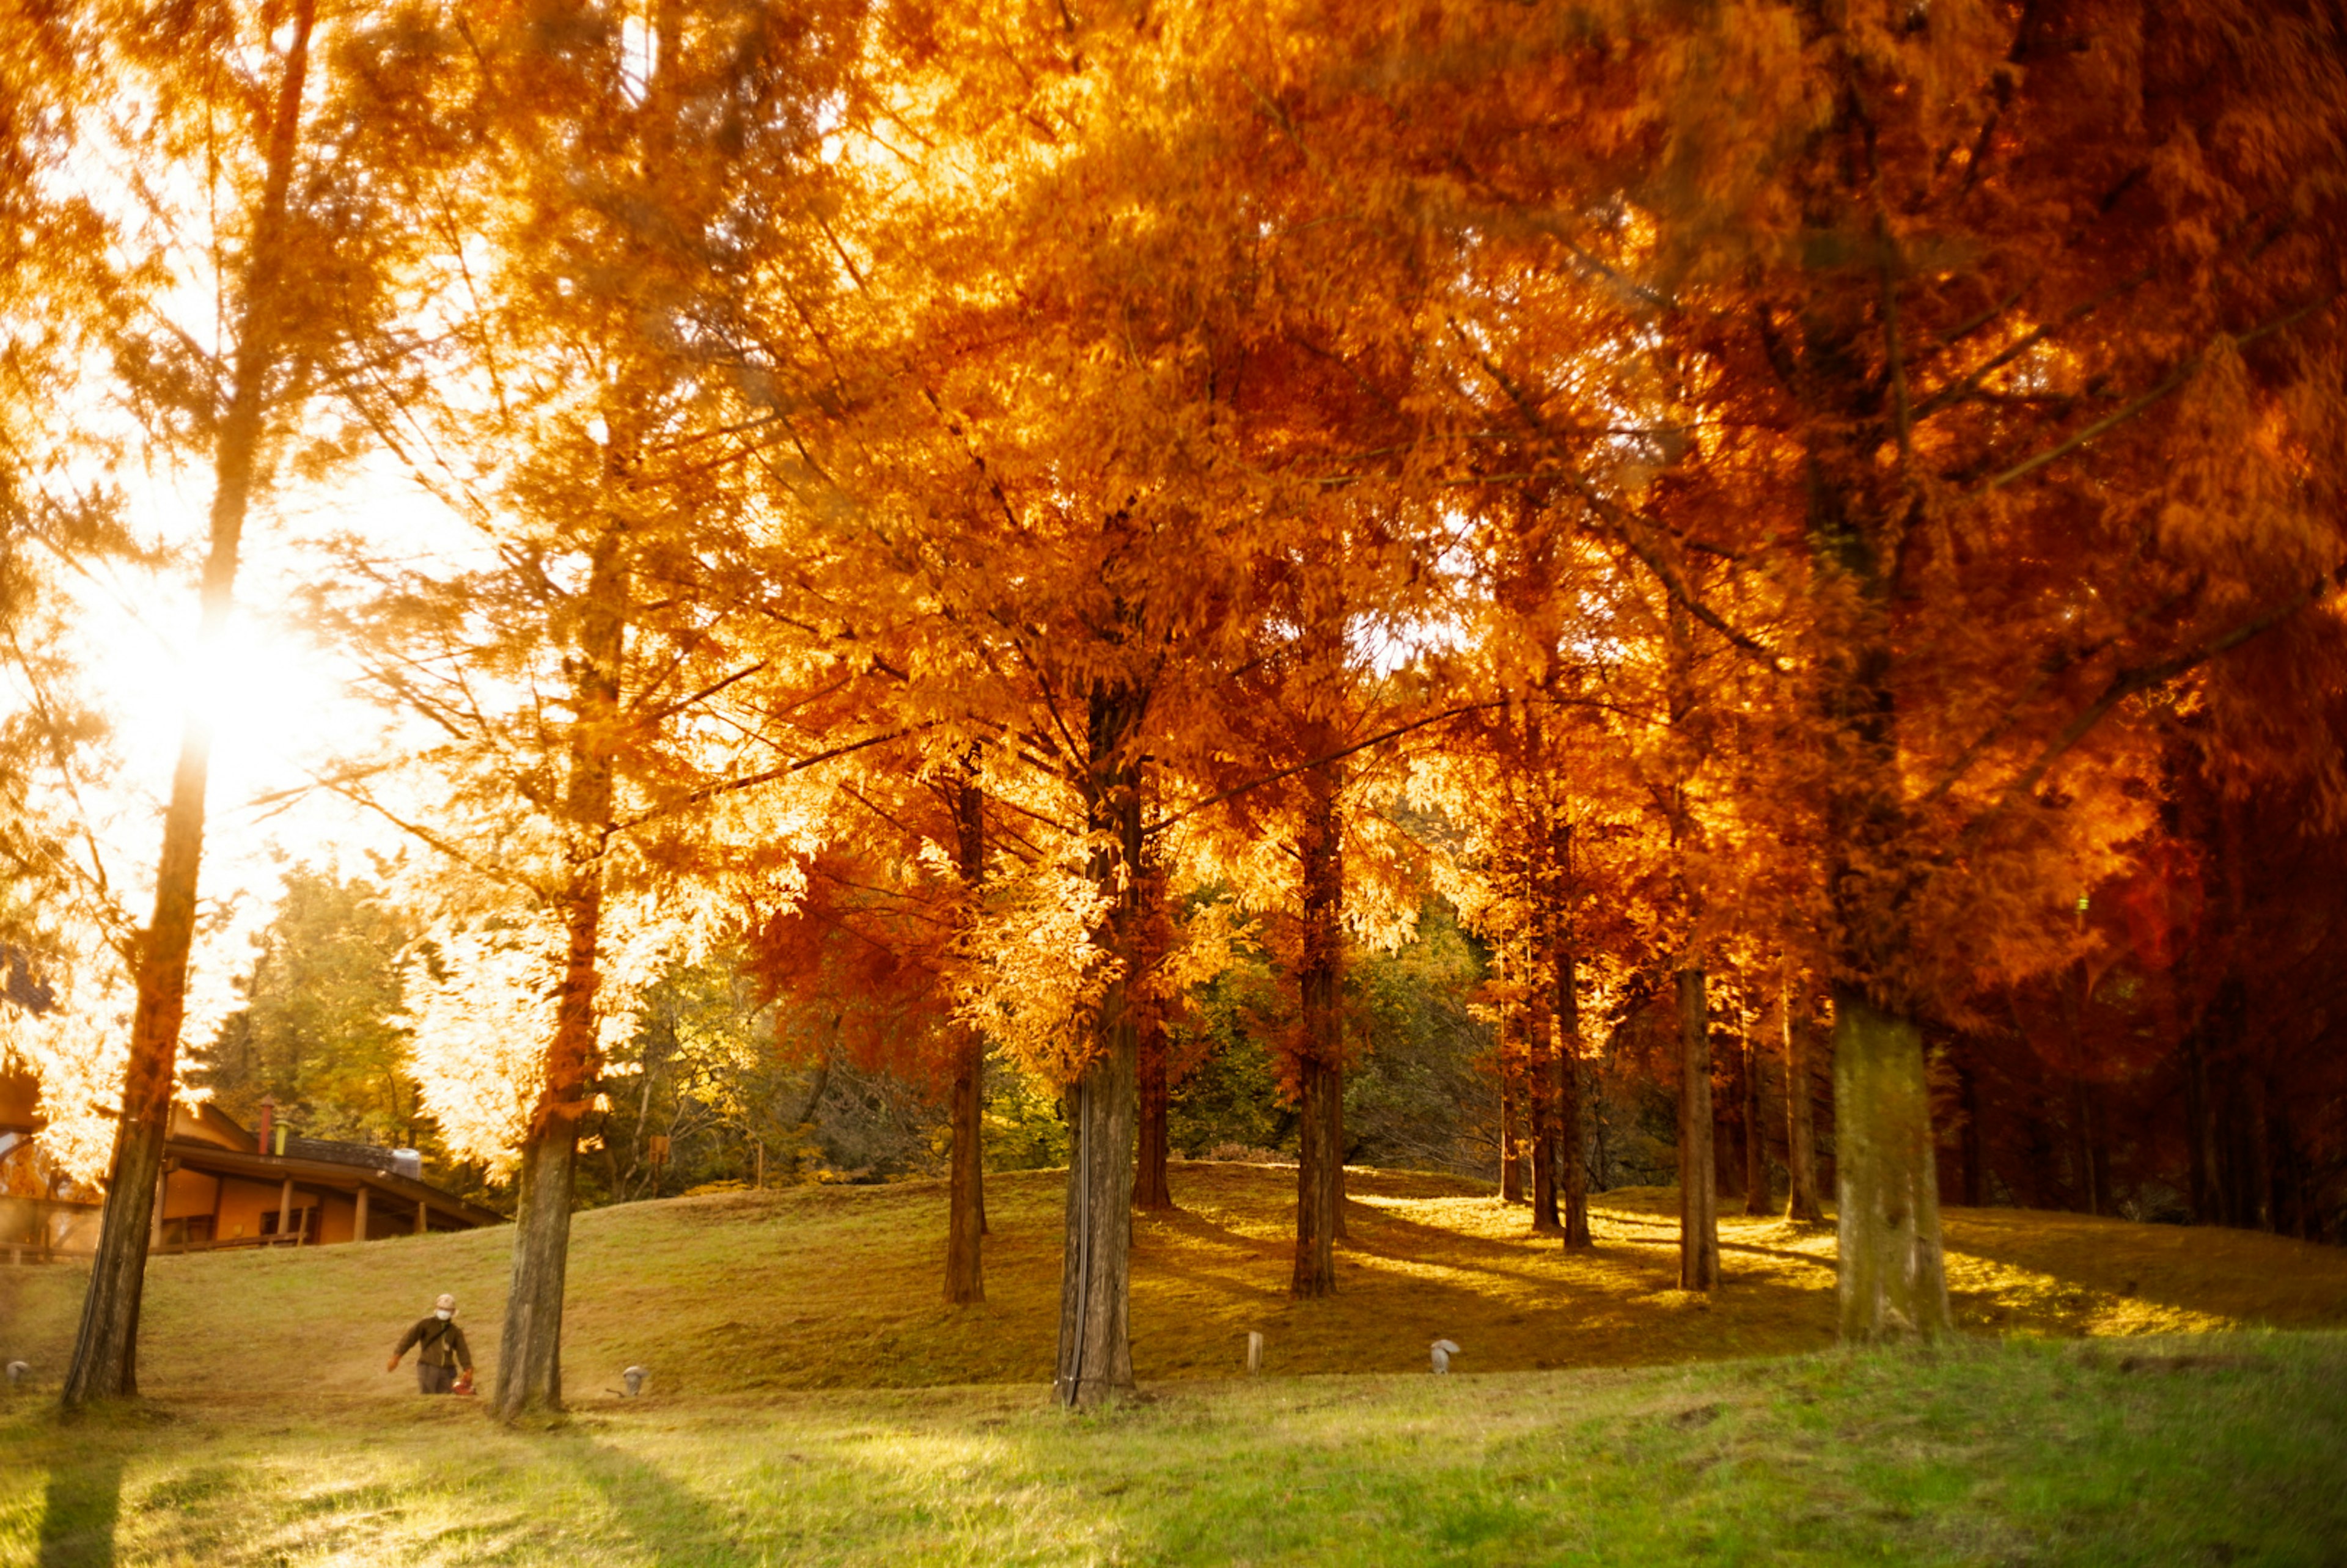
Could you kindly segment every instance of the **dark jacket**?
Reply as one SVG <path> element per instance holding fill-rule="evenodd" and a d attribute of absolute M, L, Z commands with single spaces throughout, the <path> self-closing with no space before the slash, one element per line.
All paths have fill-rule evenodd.
<path fill-rule="evenodd" d="M 395 1347 L 395 1357 L 404 1357 L 410 1348 L 420 1346 L 419 1360 L 425 1365 L 446 1367 L 457 1365 L 469 1371 L 473 1365 L 464 1333 L 452 1319 L 444 1321 L 436 1315 L 425 1316 L 408 1329 Z"/>

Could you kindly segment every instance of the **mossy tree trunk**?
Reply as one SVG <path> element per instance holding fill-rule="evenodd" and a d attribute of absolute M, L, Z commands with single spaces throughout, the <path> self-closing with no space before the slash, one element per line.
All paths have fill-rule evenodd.
<path fill-rule="evenodd" d="M 1934 1150 L 1922 1033 L 1916 1023 L 1884 1011 L 1854 991 L 1838 990 L 1835 998 L 1834 1066 L 1840 1330 L 1845 1342 L 1942 1336 L 1951 1327 L 1942 1259 Z"/>

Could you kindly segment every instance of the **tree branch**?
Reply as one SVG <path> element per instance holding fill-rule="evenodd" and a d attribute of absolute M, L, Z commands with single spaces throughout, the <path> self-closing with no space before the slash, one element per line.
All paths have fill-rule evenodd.
<path fill-rule="evenodd" d="M 684 796 L 614 824 L 612 832 L 626 832 L 715 798 L 782 779 L 806 769 L 932 727 L 929 722 L 896 729 L 830 749 L 755 774 L 728 780 L 688 793 Z"/>
<path fill-rule="evenodd" d="M 2131 419 L 2179 389 L 2198 370 L 2206 358 L 2205 353 L 2184 361 L 2154 387 L 2110 415 L 2088 425 L 2060 443 L 1991 477 L 1979 487 L 1978 493 L 1986 494 L 2018 481 Z M 2236 351 L 2294 324 L 2327 307 L 2337 296 L 2335 292 L 2270 321 L 2229 340 Z"/>
<path fill-rule="evenodd" d="M 2128 697 L 2159 686 L 2264 633 L 2322 598 L 2332 588 L 2347 579 L 2347 562 L 2279 605 L 2221 634 L 2153 664 L 2117 672 L 2105 690 L 2042 749 L 2037 757 L 2008 784 L 1998 798 L 1962 829 L 1953 852 L 1956 856 L 1975 845 L 1994 820 L 2030 791 L 2115 708 Z"/>

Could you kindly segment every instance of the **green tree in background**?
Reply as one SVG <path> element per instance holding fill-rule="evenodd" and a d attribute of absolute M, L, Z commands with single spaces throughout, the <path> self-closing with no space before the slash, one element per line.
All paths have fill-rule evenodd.
<path fill-rule="evenodd" d="M 407 1066 L 408 1035 L 399 1020 L 404 1000 L 397 960 L 414 935 L 375 884 L 303 866 L 290 871 L 276 915 L 254 940 L 252 968 L 239 984 L 246 1005 L 226 1020 L 190 1078 L 232 1117 L 252 1127 L 262 1097 L 274 1099 L 277 1117 L 300 1135 L 382 1145 L 422 1147 L 433 1133 Z"/>

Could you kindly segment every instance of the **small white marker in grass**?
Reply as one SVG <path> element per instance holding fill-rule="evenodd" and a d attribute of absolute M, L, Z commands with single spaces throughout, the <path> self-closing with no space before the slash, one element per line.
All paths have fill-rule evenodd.
<path fill-rule="evenodd" d="M 1439 1338 L 1432 1342 L 1430 1349 L 1431 1371 L 1436 1374 L 1447 1374 L 1450 1370 L 1450 1360 L 1451 1357 L 1461 1353 L 1461 1347 L 1447 1338 Z"/>

